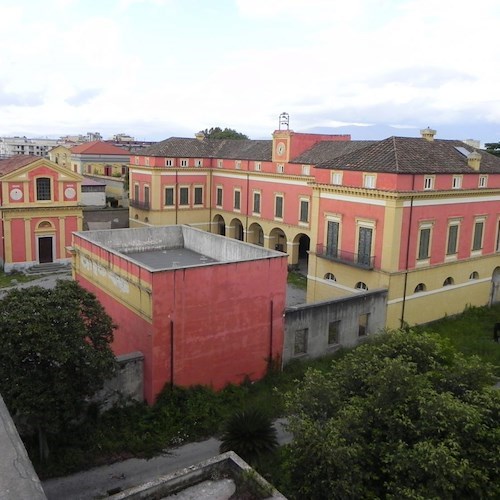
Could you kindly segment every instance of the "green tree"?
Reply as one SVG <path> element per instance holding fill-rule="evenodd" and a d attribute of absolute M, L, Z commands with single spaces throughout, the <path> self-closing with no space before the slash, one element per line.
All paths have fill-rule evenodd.
<path fill-rule="evenodd" d="M 227 421 L 221 441 L 220 449 L 221 453 L 232 450 L 240 456 L 246 461 L 251 464 L 257 463 L 259 459 L 275 450 L 278 445 L 276 429 L 274 427 L 270 418 L 257 408 L 252 408 L 235 412 Z"/>
<path fill-rule="evenodd" d="M 464 358 L 436 335 L 397 331 L 381 335 L 372 342 L 360 346 L 332 365 L 332 371 L 327 374 L 310 369 L 297 391 L 287 395 L 287 405 L 291 413 L 290 428 L 295 438 L 288 451 L 286 467 L 297 498 L 321 499 L 404 498 L 424 499 L 469 498 L 500 498 L 500 391 L 492 388 L 491 370 L 477 358 Z"/>
<path fill-rule="evenodd" d="M 59 432 L 81 417 L 90 397 L 101 388 L 105 379 L 112 375 L 115 364 L 114 356 L 110 348 L 114 326 L 112 321 L 94 295 L 83 289 L 77 282 L 59 280 L 54 289 L 45 289 L 37 286 L 9 291 L 0 301 L 0 392 L 13 416 L 19 424 L 22 434 L 38 432 L 41 458 L 45 460 L 48 456 L 47 435 Z"/>
<path fill-rule="evenodd" d="M 248 136 L 233 129 L 227 128 L 223 130 L 219 127 L 212 127 L 209 129 L 205 129 L 201 131 L 205 136 L 206 138 L 211 139 L 233 139 L 238 140 L 245 139 L 249 139 Z"/>
<path fill-rule="evenodd" d="M 498 143 L 485 143 L 485 147 L 486 151 L 494 155 L 499 156 L 500 156 L 500 142 L 496 142 Z"/>

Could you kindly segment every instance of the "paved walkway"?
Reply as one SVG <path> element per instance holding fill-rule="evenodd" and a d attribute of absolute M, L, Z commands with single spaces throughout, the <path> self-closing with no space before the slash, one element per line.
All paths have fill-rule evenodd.
<path fill-rule="evenodd" d="M 68 280 L 72 279 L 71 270 L 66 272 L 61 272 L 43 275 L 39 278 L 26 282 L 22 283 L 18 283 L 14 285 L 8 287 L 0 288 L 0 297 L 12 289 L 25 288 L 33 286 L 40 286 L 44 288 L 54 288 L 56 283 L 59 279 L 64 280 Z"/>
<path fill-rule="evenodd" d="M 46 495 L 49 500 L 88 500 L 106 497 L 111 489 L 115 493 L 128 488 L 139 485 L 155 478 L 198 463 L 219 454 L 220 441 L 213 438 L 201 442 L 190 443 L 175 449 L 170 450 L 164 454 L 148 460 L 144 459 L 131 459 L 77 473 L 69 476 L 47 480 L 42 483 Z M 291 442 L 292 437 L 283 427 L 285 421 L 279 418 L 275 423 L 279 444 L 285 444 Z"/>

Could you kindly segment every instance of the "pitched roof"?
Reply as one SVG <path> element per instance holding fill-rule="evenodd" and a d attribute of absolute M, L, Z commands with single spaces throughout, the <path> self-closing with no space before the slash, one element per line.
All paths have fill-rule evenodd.
<path fill-rule="evenodd" d="M 296 157 L 292 161 L 292 163 L 318 164 L 355 151 L 373 144 L 378 141 L 362 140 L 353 140 L 349 141 L 322 141 L 316 144 L 311 148 Z"/>
<path fill-rule="evenodd" d="M 317 165 L 318 168 L 399 173 L 472 173 L 476 171 L 468 166 L 467 155 L 460 152 L 459 148 L 464 152 L 477 152 L 481 153 L 480 172 L 487 173 L 500 173 L 500 158 L 472 147 L 459 140 L 440 140 L 428 141 L 422 138 L 391 137 L 350 153 L 327 160 Z"/>
<path fill-rule="evenodd" d="M 112 144 L 107 143 L 102 141 L 94 141 L 81 144 L 70 148 L 71 154 L 88 154 L 111 155 L 130 155 L 129 151 L 118 147 Z"/>
<path fill-rule="evenodd" d="M 205 139 L 201 140 L 194 138 L 177 138 L 173 137 L 160 142 L 136 152 L 137 155 L 146 156 L 178 157 L 193 158 L 219 158 L 268 161 L 272 159 L 272 140 L 257 140 Z"/>
<path fill-rule="evenodd" d="M 0 176 L 2 176 L 12 172 L 20 168 L 42 159 L 42 157 L 38 156 L 22 155 L 18 155 L 7 159 L 0 160 Z"/>

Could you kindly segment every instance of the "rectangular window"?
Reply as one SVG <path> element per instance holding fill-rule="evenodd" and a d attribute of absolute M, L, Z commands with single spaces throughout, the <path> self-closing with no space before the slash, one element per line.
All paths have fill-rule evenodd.
<path fill-rule="evenodd" d="M 166 187 L 165 190 L 165 205 L 168 206 L 174 206 L 175 201 L 174 200 L 174 188 L 172 187 Z"/>
<path fill-rule="evenodd" d="M 294 355 L 298 355 L 307 353 L 308 328 L 296 330 L 294 340 Z"/>
<path fill-rule="evenodd" d="M 198 167 L 202 167 L 203 165 L 203 161 L 202 159 L 199 159 L 195 160 L 195 166 Z"/>
<path fill-rule="evenodd" d="M 165 159 L 165 166 L 171 167 L 172 165 L 173 167 L 173 159 Z"/>
<path fill-rule="evenodd" d="M 342 172 L 332 172 L 331 177 L 331 183 L 334 185 L 342 185 Z"/>
<path fill-rule="evenodd" d="M 452 183 L 452 188 L 455 189 L 460 189 L 462 185 L 462 176 L 453 176 Z"/>
<path fill-rule="evenodd" d="M 482 249 L 483 237 L 484 221 L 476 221 L 475 224 L 474 229 L 474 233 L 472 249 L 474 251 L 480 250 Z"/>
<path fill-rule="evenodd" d="M 338 255 L 338 251 L 339 229 L 340 225 L 339 222 L 333 221 L 328 221 L 327 228 L 327 238 L 326 255 L 329 257 L 336 258 Z"/>
<path fill-rule="evenodd" d="M 283 218 L 283 196 L 281 195 L 276 195 L 275 200 L 275 217 L 278 218 Z"/>
<path fill-rule="evenodd" d="M 241 169 L 241 162 L 240 160 L 236 160 L 235 163 L 235 169 Z"/>
<path fill-rule="evenodd" d="M 424 179 L 424 190 L 432 190 L 434 185 L 434 177 L 430 176 L 425 176 Z"/>
<path fill-rule="evenodd" d="M 459 227 L 457 224 L 453 224 L 448 227 L 448 234 L 447 251 L 447 255 L 453 255 L 457 253 L 458 237 L 458 231 Z"/>
<path fill-rule="evenodd" d="M 310 165 L 302 165 L 302 175 L 310 176 Z"/>
<path fill-rule="evenodd" d="M 367 188 L 371 189 L 375 188 L 376 182 L 376 176 L 371 174 L 365 174 L 364 177 L 364 187 Z"/>
<path fill-rule="evenodd" d="M 358 264 L 365 266 L 370 266 L 371 262 L 371 251 L 373 230 L 370 228 L 361 226 L 359 227 L 358 240 L 358 255 L 357 260 Z"/>
<path fill-rule="evenodd" d="M 369 314 L 367 313 L 368 314 L 363 314 L 359 316 L 358 327 L 358 336 L 361 337 L 366 336 L 368 332 L 368 326 Z"/>
<path fill-rule="evenodd" d="M 222 159 L 218 159 L 217 162 L 217 166 L 218 168 L 222 168 L 223 166 L 223 161 Z"/>
<path fill-rule="evenodd" d="M 417 258 L 420 260 L 428 259 L 429 257 L 431 229 L 430 227 L 425 227 L 420 229 L 419 239 L 418 256 Z"/>
<path fill-rule="evenodd" d="M 499 252 L 500 252 L 500 219 L 497 223 L 497 232 L 496 247 L 496 251 Z"/>
<path fill-rule="evenodd" d="M 139 186 L 140 185 L 136 184 L 134 186 L 134 199 L 137 203 L 138 202 L 140 197 L 139 196 Z"/>
<path fill-rule="evenodd" d="M 179 190 L 179 203 L 182 207 L 183 206 L 189 205 L 189 188 L 187 187 L 180 187 Z"/>
<path fill-rule="evenodd" d="M 145 165 L 148 166 L 150 165 L 150 159 L 149 157 L 145 157 Z"/>
<path fill-rule="evenodd" d="M 339 343 L 340 337 L 339 333 L 340 331 L 340 321 L 329 322 L 328 333 L 328 345 L 334 345 Z"/>
<path fill-rule="evenodd" d="M 186 159 L 181 159 L 180 162 L 180 166 L 183 167 L 187 167 L 188 165 L 188 160 Z"/>
<path fill-rule="evenodd" d="M 487 182 L 488 176 L 484 175 L 480 175 L 479 178 L 478 184 L 479 188 L 483 188 L 487 187 Z"/>
<path fill-rule="evenodd" d="M 254 165 L 254 170 L 257 171 L 261 171 L 261 162 L 255 162 Z"/>
<path fill-rule="evenodd" d="M 217 187 L 216 196 L 216 205 L 220 207 L 222 207 L 223 201 L 223 188 L 221 187 Z"/>
<path fill-rule="evenodd" d="M 194 205 L 203 205 L 203 187 L 195 187 L 194 190 Z"/>
<path fill-rule="evenodd" d="M 36 179 L 36 197 L 38 201 L 44 201 L 51 200 L 51 183 L 50 178 L 45 177 L 41 177 Z"/>
<path fill-rule="evenodd" d="M 261 193 L 259 192 L 254 192 L 253 195 L 253 213 L 258 214 L 260 214 L 261 197 Z"/>
<path fill-rule="evenodd" d="M 149 186 L 144 186 L 144 203 L 148 205 L 149 205 L 150 197 L 150 190 Z"/>
<path fill-rule="evenodd" d="M 309 220 L 309 201 L 307 200 L 300 200 L 300 219 L 299 217 L 300 222 L 305 222 L 306 224 Z"/>
<path fill-rule="evenodd" d="M 276 168 L 277 173 L 284 173 L 284 164 L 278 164 L 277 163 Z"/>
<path fill-rule="evenodd" d="M 236 210 L 240 210 L 241 206 L 241 191 L 239 190 L 235 190 L 234 193 L 234 209 Z"/>
<path fill-rule="evenodd" d="M 139 158 L 140 157 L 136 156 L 135 155 L 134 160 L 135 165 L 139 165 Z"/>

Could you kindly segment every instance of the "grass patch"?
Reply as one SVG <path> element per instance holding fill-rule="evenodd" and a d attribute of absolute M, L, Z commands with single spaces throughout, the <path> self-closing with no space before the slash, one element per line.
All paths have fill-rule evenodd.
<path fill-rule="evenodd" d="M 466 309 L 462 314 L 444 318 L 428 324 L 415 327 L 414 329 L 418 331 L 423 331 L 434 332 L 449 340 L 452 345 L 459 351 L 468 356 L 473 355 L 479 356 L 483 361 L 491 363 L 495 368 L 495 375 L 500 377 L 500 343 L 493 342 L 493 328 L 495 323 L 500 322 L 500 303 L 490 307 L 471 307 Z"/>
<path fill-rule="evenodd" d="M 29 276 L 23 273 L 17 272 L 6 273 L 0 270 L 0 288 L 3 288 L 15 285 L 17 283 L 23 283 L 31 281 L 39 278 L 42 276 Z"/>
<path fill-rule="evenodd" d="M 300 289 L 306 290 L 307 288 L 307 277 L 295 271 L 289 271 L 287 279 L 288 284 L 290 284 Z"/>

